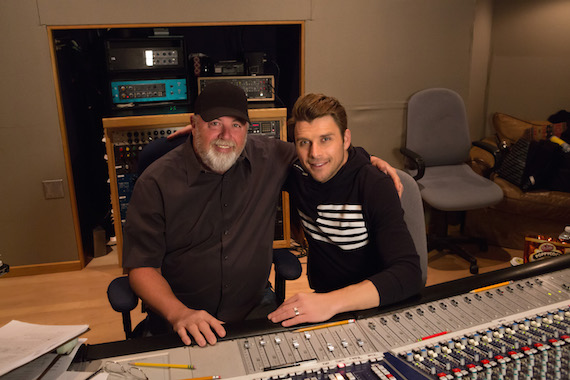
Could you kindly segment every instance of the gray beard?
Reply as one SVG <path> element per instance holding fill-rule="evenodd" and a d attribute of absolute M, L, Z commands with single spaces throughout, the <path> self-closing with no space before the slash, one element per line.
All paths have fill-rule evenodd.
<path fill-rule="evenodd" d="M 206 153 L 204 157 L 202 157 L 203 163 L 207 166 L 213 171 L 217 173 L 224 173 L 232 167 L 237 160 L 239 156 L 240 152 L 235 151 L 231 153 L 221 153 L 217 152 L 210 148 Z"/>
<path fill-rule="evenodd" d="M 204 147 L 198 131 L 194 136 L 197 152 L 203 164 L 212 171 L 216 173 L 223 174 L 234 165 L 244 148 L 247 140 L 247 134 L 242 148 L 230 153 L 220 153 L 215 151 L 212 146 Z"/>

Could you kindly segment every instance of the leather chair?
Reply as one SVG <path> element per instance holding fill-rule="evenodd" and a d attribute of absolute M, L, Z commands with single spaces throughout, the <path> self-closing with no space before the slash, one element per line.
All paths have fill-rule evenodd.
<path fill-rule="evenodd" d="M 503 193 L 496 184 L 474 172 L 467 163 L 471 144 L 468 125 L 464 103 L 461 97 L 453 91 L 445 88 L 431 88 L 417 92 L 411 96 L 408 103 L 406 141 L 401 151 L 407 159 L 406 166 L 417 182 L 424 202 L 429 207 L 428 250 L 434 249 L 456 254 L 469 262 L 471 274 L 478 273 L 477 259 L 458 244 L 475 242 L 483 252 L 487 249 L 486 240 L 463 236 L 448 236 L 448 227 L 451 216 L 458 216 L 462 232 L 465 211 L 488 207 L 501 201 Z"/>
<path fill-rule="evenodd" d="M 471 235 L 484 238 L 490 243 L 501 247 L 520 250 L 524 249 L 525 236 L 536 236 L 557 237 L 566 225 L 570 224 L 570 192 L 558 191 L 541 188 L 535 188 L 525 192 L 519 187 L 499 176 L 494 169 L 497 165 L 496 157 L 483 150 L 478 145 L 471 149 L 471 167 L 481 175 L 494 181 L 503 190 L 504 198 L 500 203 L 483 209 L 472 210 L 467 213 L 465 231 Z M 522 138 L 531 138 L 536 141 L 546 138 L 546 129 L 556 124 L 546 120 L 533 121 L 525 120 L 503 113 L 493 113 L 492 120 L 495 134 L 485 137 L 482 141 L 498 149 L 498 142 L 509 147 Z"/>
<path fill-rule="evenodd" d="M 123 326 L 126 338 L 129 339 L 142 336 L 145 330 L 144 321 L 140 322 L 133 330 L 130 312 L 136 308 L 139 302 L 138 296 L 134 293 L 129 284 L 128 276 L 124 276 L 114 279 L 109 285 L 107 291 L 108 299 L 113 309 L 122 314 L 123 322 Z M 302 272 L 302 267 L 296 255 L 292 253 L 288 248 L 273 249 L 273 261 L 275 272 L 275 281 L 274 288 L 278 305 L 284 301 L 285 295 L 286 281 L 298 279 Z M 145 169 L 157 159 L 183 143 L 187 140 L 188 136 L 181 136 L 171 139 L 162 138 L 154 140 L 146 146 L 140 153 L 137 162 L 137 171 L 138 175 L 142 174 Z M 141 306 L 144 313 L 144 305 Z"/>

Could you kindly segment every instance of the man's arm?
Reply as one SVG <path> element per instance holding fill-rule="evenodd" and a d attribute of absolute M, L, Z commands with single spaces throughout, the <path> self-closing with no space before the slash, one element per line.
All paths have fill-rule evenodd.
<path fill-rule="evenodd" d="M 395 168 L 393 167 L 385 161 L 375 156 L 370 156 L 371 164 L 383 172 L 391 177 L 393 181 L 399 196 L 401 197 L 403 192 L 403 185 L 399 177 L 396 172 Z M 168 139 L 172 139 L 182 135 L 186 135 L 190 133 L 193 127 L 189 124 L 168 136 Z"/>
<path fill-rule="evenodd" d="M 367 279 L 362 282 L 337 290 L 326 293 L 298 293 L 285 301 L 273 312 L 268 315 L 268 319 L 275 323 L 282 322 L 282 326 L 287 327 L 302 323 L 322 322 L 327 320 L 339 313 L 356 310 L 361 310 L 379 306 L 380 301 L 378 292 L 374 284 Z"/>
<path fill-rule="evenodd" d="M 167 136 L 168 139 L 173 139 L 179 136 L 186 135 L 190 134 L 193 128 L 192 124 L 189 124 L 184 127 Z"/>
<path fill-rule="evenodd" d="M 390 176 L 392 179 L 399 196 L 401 198 L 404 189 L 400 179 L 395 169 L 389 164 L 385 161 L 379 158 L 374 156 L 370 156 L 370 160 L 372 165 L 373 165 L 381 171 Z"/>
<path fill-rule="evenodd" d="M 134 292 L 144 301 L 147 306 L 161 315 L 171 324 L 180 337 L 184 344 L 189 345 L 192 343 L 188 333 L 192 336 L 198 345 L 204 347 L 206 343 L 215 344 L 217 340 L 214 331 L 219 337 L 224 337 L 226 333 L 221 321 L 218 320 L 204 310 L 196 310 L 190 309 L 183 304 L 178 299 L 173 293 L 168 283 L 161 274 L 157 268 L 145 267 L 129 269 L 129 282 Z"/>
<path fill-rule="evenodd" d="M 396 172 L 395 168 L 393 167 L 385 161 L 375 156 L 370 156 L 371 164 L 383 172 L 391 177 L 393 181 L 399 196 L 401 197 L 403 192 L 403 185 L 399 177 Z M 182 135 L 185 135 L 191 133 L 192 127 L 191 123 L 168 136 L 168 139 L 172 139 Z"/>

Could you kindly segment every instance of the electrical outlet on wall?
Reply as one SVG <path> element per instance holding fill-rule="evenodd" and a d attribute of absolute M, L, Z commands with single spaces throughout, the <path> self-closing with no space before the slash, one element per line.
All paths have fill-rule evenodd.
<path fill-rule="evenodd" d="M 55 180 L 46 180 L 42 181 L 45 199 L 53 199 L 64 198 L 63 179 L 57 179 Z"/>

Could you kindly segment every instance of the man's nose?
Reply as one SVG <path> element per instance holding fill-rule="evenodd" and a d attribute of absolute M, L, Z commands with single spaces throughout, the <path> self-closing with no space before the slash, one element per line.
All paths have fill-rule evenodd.
<path fill-rule="evenodd" d="M 320 153 L 320 149 L 318 145 L 319 144 L 311 144 L 309 149 L 309 153 L 310 157 L 318 157 Z"/>
<path fill-rule="evenodd" d="M 222 124 L 219 135 L 219 138 L 226 140 L 230 139 L 231 136 L 230 129 L 232 127 L 224 124 Z"/>

